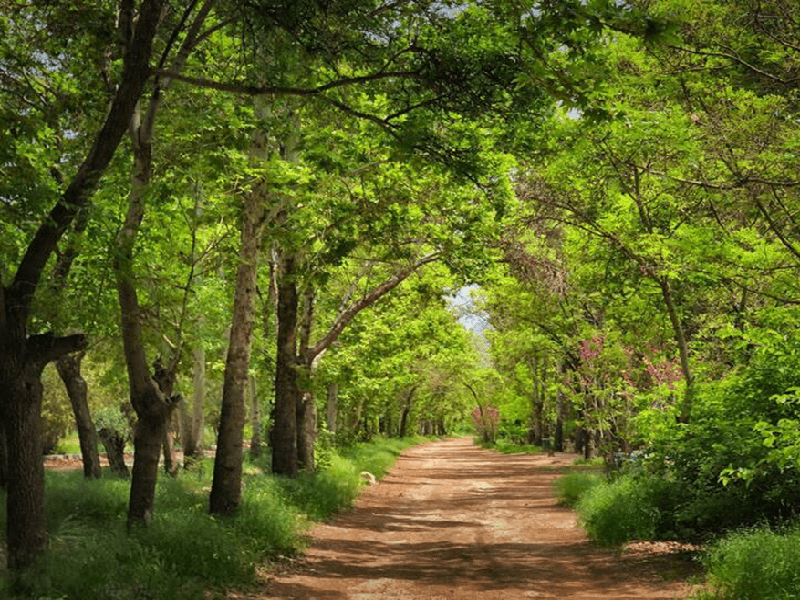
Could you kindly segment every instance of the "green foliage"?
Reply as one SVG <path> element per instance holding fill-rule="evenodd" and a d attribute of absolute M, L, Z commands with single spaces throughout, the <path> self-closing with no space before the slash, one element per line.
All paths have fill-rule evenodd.
<path fill-rule="evenodd" d="M 709 590 L 700 593 L 696 598 L 704 600 L 788 600 L 800 597 L 800 529 L 796 526 L 784 532 L 776 532 L 766 528 L 740 532 L 727 536 L 712 547 L 704 561 L 708 572 Z"/>
<path fill-rule="evenodd" d="M 643 466 L 655 477 L 669 480 L 682 490 L 673 518 L 675 530 L 707 534 L 751 526 L 762 522 L 779 523 L 797 514 L 796 498 L 800 490 L 800 449 L 793 425 L 800 417 L 800 407 L 794 399 L 794 391 L 800 383 L 800 357 L 796 352 L 800 338 L 796 327 L 774 322 L 775 328 L 767 327 L 740 334 L 736 352 L 742 352 L 740 366 L 721 381 L 697 386 L 692 422 L 678 425 L 668 415 L 658 416 L 648 412 L 645 416 L 648 426 L 648 457 Z M 770 313 L 763 313 L 764 324 Z"/>
<path fill-rule="evenodd" d="M 42 406 L 42 446 L 44 455 L 54 453 L 59 442 L 68 432 L 74 421 L 71 405 L 54 365 L 48 365 L 43 374 L 43 380 L 44 390 Z"/>
<path fill-rule="evenodd" d="M 599 473 L 591 472 L 570 472 L 556 479 L 553 485 L 560 505 L 570 507 L 575 507 L 584 495 L 594 487 L 603 483 L 605 479 Z"/>
<path fill-rule="evenodd" d="M 325 469 L 314 473 L 303 472 L 293 479 L 282 479 L 280 483 L 289 502 L 315 520 L 324 520 L 340 510 L 351 506 L 357 497 L 362 484 L 355 466 L 352 462 L 334 455 Z"/>

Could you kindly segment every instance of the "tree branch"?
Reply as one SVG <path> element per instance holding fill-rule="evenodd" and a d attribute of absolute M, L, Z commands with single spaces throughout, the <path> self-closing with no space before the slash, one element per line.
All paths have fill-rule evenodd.
<path fill-rule="evenodd" d="M 130 122 L 131 116 L 150 74 L 149 62 L 152 54 L 152 41 L 155 35 L 165 0 L 144 0 L 140 8 L 139 16 L 132 40 L 125 52 L 122 76 L 107 117 L 96 137 L 89 153 L 70 183 L 32 239 L 21 261 L 11 286 L 20 318 L 25 319 L 43 271 L 60 238 L 69 226 L 81 208 L 88 204 L 91 195 L 99 184 L 99 179 L 107 168 Z"/>
<path fill-rule="evenodd" d="M 340 78 L 322 85 L 307 88 L 287 86 L 262 86 L 222 82 L 210 79 L 190 76 L 171 69 L 154 69 L 154 74 L 186 83 L 198 87 L 245 95 L 266 95 L 315 96 L 337 88 L 388 79 L 400 78 L 411 79 L 423 79 L 417 71 L 380 71 L 366 76 Z"/>
<path fill-rule="evenodd" d="M 58 337 L 51 332 L 43 334 L 30 335 L 26 347 L 26 360 L 38 364 L 43 365 L 56 360 L 65 355 L 84 350 L 88 347 L 88 337 L 84 334 L 73 334 L 68 336 Z"/>
<path fill-rule="evenodd" d="M 358 300 L 354 302 L 340 312 L 326 335 L 312 348 L 308 350 L 305 359 L 310 364 L 314 358 L 328 348 L 338 337 L 345 328 L 355 317 L 361 311 L 375 303 L 381 297 L 393 289 L 424 265 L 440 259 L 440 253 L 435 252 L 422 257 L 406 268 L 392 275 L 381 284 Z"/>

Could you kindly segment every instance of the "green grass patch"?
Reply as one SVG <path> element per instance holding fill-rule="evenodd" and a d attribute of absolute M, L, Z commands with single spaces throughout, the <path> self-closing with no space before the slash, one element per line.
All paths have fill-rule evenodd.
<path fill-rule="evenodd" d="M 570 507 L 575 507 L 583 496 L 590 490 L 596 486 L 605 482 L 605 478 L 600 473 L 583 471 L 576 471 L 574 472 L 569 472 L 556 480 L 553 485 L 557 496 L 559 505 Z"/>
<path fill-rule="evenodd" d="M 80 454 L 81 452 L 80 442 L 77 433 L 73 433 L 58 441 L 56 448 L 56 453 L 69 454 L 69 455 L 76 454 Z"/>
<path fill-rule="evenodd" d="M 705 600 L 786 600 L 800 598 L 800 527 L 796 526 L 783 533 L 777 533 L 766 528 L 728 535 L 712 547 L 705 560 L 708 576 L 709 589 L 696 597 Z"/>
<path fill-rule="evenodd" d="M 575 507 L 581 523 L 589 536 L 603 546 L 616 546 L 632 540 L 655 540 L 660 529 L 661 509 L 665 494 L 669 493 L 668 487 L 655 479 L 639 479 L 628 476 L 623 476 L 609 483 L 601 483 L 592 487 L 583 494 Z"/>
<path fill-rule="evenodd" d="M 208 515 L 208 497 L 213 469 L 212 461 L 200 461 L 174 479 L 161 474 L 157 486 L 154 517 L 151 526 L 128 533 L 126 527 L 130 481 L 112 477 L 107 471 L 101 480 L 85 480 L 79 471 L 46 473 L 46 508 L 49 544 L 38 565 L 26 575 L 24 599 L 95 600 L 189 600 L 221 597 L 225 589 L 242 589 L 254 582 L 258 566 L 279 555 L 290 555 L 303 549 L 311 520 L 323 520 L 354 503 L 363 483 L 359 472 L 367 470 L 379 477 L 385 474 L 402 450 L 423 440 L 419 439 L 396 440 L 378 439 L 374 443 L 364 444 L 340 452 L 330 449 L 323 468 L 315 473 L 305 473 L 292 480 L 265 474 L 263 465 L 246 463 L 242 499 L 237 516 L 224 518 Z M 0 598 L 11 597 L 6 573 L 0 572 Z M 0 507 L 0 525 L 5 526 L 5 509 Z"/>
<path fill-rule="evenodd" d="M 543 451 L 542 447 L 529 444 L 518 444 L 511 440 L 503 438 L 499 438 L 493 442 L 485 442 L 479 438 L 474 438 L 474 443 L 485 449 L 492 450 L 506 454 L 537 454 Z"/>

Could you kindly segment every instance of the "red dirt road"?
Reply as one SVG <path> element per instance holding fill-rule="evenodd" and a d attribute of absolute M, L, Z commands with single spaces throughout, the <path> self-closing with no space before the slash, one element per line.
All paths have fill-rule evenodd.
<path fill-rule="evenodd" d="M 669 545 L 638 546 L 636 551 L 620 553 L 592 546 L 578 526 L 573 511 L 557 506 L 550 485 L 558 475 L 552 468 L 570 464 L 576 455 L 504 455 L 476 448 L 470 439 L 449 439 L 420 445 L 405 452 L 384 480 L 366 489 L 353 510 L 312 530 L 313 543 L 299 567 L 271 577 L 258 597 L 262 600 L 316 599 L 325 600 L 399 600 L 564 598 L 610 600 L 686 597 L 691 588 L 683 581 L 695 571 L 692 564 L 668 553 Z"/>

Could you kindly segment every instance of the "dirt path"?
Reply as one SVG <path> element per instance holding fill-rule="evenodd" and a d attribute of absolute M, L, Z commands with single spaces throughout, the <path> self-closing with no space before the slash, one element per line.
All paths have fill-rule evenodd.
<path fill-rule="evenodd" d="M 621 554 L 592 546 L 577 525 L 573 511 L 556 506 L 550 483 L 558 476 L 551 467 L 570 464 L 575 455 L 559 454 L 555 456 L 503 455 L 474 447 L 470 439 L 447 439 L 406 450 L 386 478 L 364 491 L 354 510 L 340 516 L 334 523 L 317 526 L 312 533 L 314 541 L 300 567 L 272 577 L 259 597 L 263 600 L 313 599 L 350 600 L 385 599 L 395 600 L 561 598 L 617 600 L 684 597 L 690 588 L 681 580 L 691 574 L 692 564 L 651 548 Z"/>

